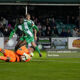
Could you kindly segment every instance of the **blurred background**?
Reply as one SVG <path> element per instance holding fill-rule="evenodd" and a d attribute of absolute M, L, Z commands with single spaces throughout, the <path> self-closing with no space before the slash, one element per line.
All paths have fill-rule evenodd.
<path fill-rule="evenodd" d="M 37 40 L 37 44 L 40 44 L 44 50 L 45 48 L 48 49 L 69 49 L 69 48 L 72 49 L 72 46 L 71 48 L 69 47 L 69 43 L 70 37 L 73 37 L 72 42 L 71 42 L 72 44 L 74 40 L 80 39 L 80 0 L 66 0 L 68 1 L 62 0 L 48 0 L 50 1 L 46 0 L 0 0 L 0 37 L 9 37 L 10 31 L 11 33 L 12 29 L 14 29 L 16 23 L 18 18 L 23 15 L 25 19 L 25 14 L 30 13 L 31 17 L 31 18 L 37 26 L 39 28 L 39 32 L 37 34 L 38 39 Z M 21 34 L 19 31 L 16 33 Z M 71 45 L 73 46 L 74 45 L 70 44 Z M 80 44 L 78 44 L 76 45 L 80 45 Z M 18 36 L 20 36 L 19 34 Z M 47 43 L 46 41 L 47 39 Z"/>

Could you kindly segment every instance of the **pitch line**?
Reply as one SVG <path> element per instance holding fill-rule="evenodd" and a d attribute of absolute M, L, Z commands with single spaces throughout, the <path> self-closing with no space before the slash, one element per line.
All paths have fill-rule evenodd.
<path fill-rule="evenodd" d="M 80 62 L 76 62 L 72 61 L 74 62 L 70 61 L 66 61 L 58 60 L 60 61 L 54 60 L 32 60 L 32 62 L 61 62 L 72 63 L 80 63 Z"/>

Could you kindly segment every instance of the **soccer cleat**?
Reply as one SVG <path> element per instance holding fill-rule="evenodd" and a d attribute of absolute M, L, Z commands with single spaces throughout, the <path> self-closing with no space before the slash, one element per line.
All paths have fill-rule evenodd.
<path fill-rule="evenodd" d="M 40 52 L 39 56 L 42 57 L 42 54 Z"/>

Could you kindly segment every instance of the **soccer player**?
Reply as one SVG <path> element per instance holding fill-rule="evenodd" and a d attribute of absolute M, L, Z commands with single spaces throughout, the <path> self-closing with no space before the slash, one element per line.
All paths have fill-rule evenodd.
<path fill-rule="evenodd" d="M 33 28 L 34 30 L 34 37 L 31 38 L 33 39 L 31 42 L 32 45 L 39 54 L 41 58 L 41 56 L 42 56 L 40 51 L 34 40 L 35 37 L 35 40 L 37 40 L 37 36 L 36 35 L 38 30 L 39 32 L 38 28 L 31 19 L 31 18 L 30 14 L 27 14 L 26 16 L 27 24 L 32 34 L 33 34 Z"/>
<path fill-rule="evenodd" d="M 27 24 L 28 24 L 30 31 L 33 33 L 33 28 L 34 28 L 34 39 L 37 40 L 37 35 L 36 35 L 37 34 L 37 31 L 35 30 L 35 28 L 37 28 L 38 31 L 39 31 L 36 25 L 35 25 L 34 22 L 31 20 L 31 17 L 29 13 L 26 15 L 26 19 L 24 21 L 27 20 Z M 34 28 L 34 27 L 36 27 Z"/>
<path fill-rule="evenodd" d="M 9 62 L 19 62 L 23 61 L 26 62 L 30 61 L 32 56 L 34 55 L 32 54 L 34 50 L 34 48 L 32 48 L 32 47 L 28 49 L 24 46 L 23 46 L 15 52 L 11 50 L 5 49 L 1 49 L 0 47 L 0 52 L 2 52 L 4 56 L 0 56 L 0 60 L 3 60 Z"/>
<path fill-rule="evenodd" d="M 30 22 L 28 20 L 24 20 L 23 22 L 23 18 L 20 18 L 20 19 L 19 23 L 20 21 L 19 25 L 16 25 L 15 28 L 11 33 L 9 37 L 9 39 L 11 39 L 14 33 L 14 31 L 15 33 L 18 28 L 22 31 L 24 32 L 22 33 L 26 34 L 22 36 L 19 41 L 16 48 L 17 49 L 21 43 L 22 45 L 25 40 L 27 43 L 31 43 L 32 45 L 35 49 L 36 50 L 38 51 L 40 58 L 42 56 L 39 49 L 38 48 L 34 41 L 33 28 L 37 31 L 38 31 L 38 29 L 36 25 L 32 24 L 30 26 Z"/>

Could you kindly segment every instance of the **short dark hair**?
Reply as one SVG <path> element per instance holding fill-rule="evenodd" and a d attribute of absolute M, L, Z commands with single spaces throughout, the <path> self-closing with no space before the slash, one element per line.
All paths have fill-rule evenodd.
<path fill-rule="evenodd" d="M 20 19 L 24 19 L 24 16 L 20 15 L 22 16 L 20 16 L 17 18 L 17 22 L 16 22 L 19 26 L 20 22 Z"/>
<path fill-rule="evenodd" d="M 25 17 L 21 15 L 20 17 L 19 15 L 19 19 L 22 18 L 23 18 Z"/>

